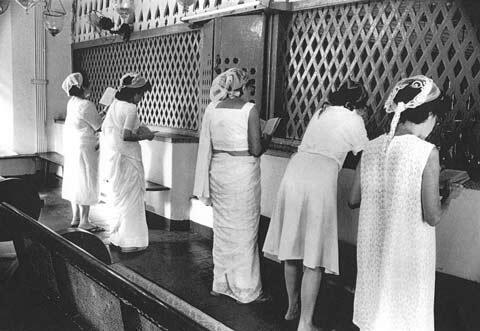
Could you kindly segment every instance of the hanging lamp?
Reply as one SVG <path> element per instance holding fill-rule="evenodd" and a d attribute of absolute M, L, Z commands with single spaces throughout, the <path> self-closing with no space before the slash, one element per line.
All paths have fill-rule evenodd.
<path fill-rule="evenodd" d="M 28 13 L 28 9 L 29 9 L 39 3 L 43 1 L 41 0 L 16 0 L 17 3 L 23 8 L 24 8 L 27 13 Z"/>
<path fill-rule="evenodd" d="M 52 36 L 55 36 L 62 31 L 66 14 L 66 12 L 61 0 L 56 0 L 59 4 L 55 7 L 52 8 L 52 3 L 54 0 L 48 0 L 45 11 L 43 13 L 43 20 L 45 28 Z"/>

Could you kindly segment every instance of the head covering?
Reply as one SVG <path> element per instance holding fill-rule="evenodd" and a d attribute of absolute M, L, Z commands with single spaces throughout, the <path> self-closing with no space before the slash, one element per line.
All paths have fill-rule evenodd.
<path fill-rule="evenodd" d="M 210 91 L 210 99 L 213 101 L 219 101 L 240 96 L 240 92 L 237 90 L 246 85 L 248 81 L 248 77 L 247 73 L 243 70 L 238 68 L 232 68 L 217 76 L 213 81 Z"/>
<path fill-rule="evenodd" d="M 127 87 L 128 88 L 139 88 L 143 87 L 149 83 L 144 77 L 137 73 L 126 73 L 121 77 L 120 82 L 120 86 L 119 88 Z"/>
<path fill-rule="evenodd" d="M 403 79 L 396 84 L 385 102 L 385 109 L 387 113 L 395 113 L 391 123 L 387 141 L 387 145 L 393 137 L 400 118 L 401 113 L 407 109 L 413 109 L 425 103 L 432 101 L 439 97 L 441 93 L 439 89 L 432 79 L 422 75 L 419 75 Z M 394 100 L 398 93 L 398 92 L 407 87 L 418 90 L 418 92 L 412 99 L 407 102 L 401 102 L 395 103 Z"/>
<path fill-rule="evenodd" d="M 68 94 L 66 95 L 70 95 L 69 93 L 70 89 L 74 86 L 76 86 L 81 89 L 83 82 L 83 78 L 81 74 L 81 73 L 76 72 L 69 75 L 65 79 L 62 84 L 62 89 Z"/>

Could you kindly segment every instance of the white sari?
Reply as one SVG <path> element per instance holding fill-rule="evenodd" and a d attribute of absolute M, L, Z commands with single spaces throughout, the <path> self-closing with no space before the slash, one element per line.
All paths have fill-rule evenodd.
<path fill-rule="evenodd" d="M 141 148 L 139 142 L 124 141 L 122 135 L 123 129 L 128 129 L 134 132 L 138 129 L 140 124 L 136 111 L 136 106 L 122 101 L 115 100 L 110 106 L 102 127 L 101 148 L 101 174 L 104 185 L 107 202 L 112 208 L 115 214 L 110 225 L 110 243 L 120 247 L 148 247 L 148 231 L 146 220 L 144 199 L 145 191 L 144 171 L 141 156 Z"/>
<path fill-rule="evenodd" d="M 98 138 L 96 132 L 101 127 L 101 120 L 94 105 L 91 101 L 72 96 L 67 105 L 67 114 L 64 129 L 64 168 L 62 190 L 62 197 L 74 203 L 82 205 L 95 205 L 98 201 L 99 190 L 98 179 L 98 153 L 97 148 Z"/>
<path fill-rule="evenodd" d="M 262 289 L 259 264 L 259 255 L 257 241 L 260 212 L 260 168 L 259 159 L 252 156 L 232 156 L 226 153 L 217 153 L 212 155 L 211 131 L 216 129 L 210 121 L 215 112 L 222 111 L 211 104 L 207 109 L 203 118 L 202 128 L 200 138 L 195 180 L 194 195 L 204 200 L 211 200 L 213 208 L 213 229 L 214 233 L 213 254 L 214 270 L 213 291 L 229 296 L 243 303 L 247 303 L 255 300 L 260 296 Z M 229 125 L 234 126 L 238 124 L 234 119 Z M 247 113 L 243 120 L 249 118 Z M 249 113 L 249 108 L 244 110 Z"/>

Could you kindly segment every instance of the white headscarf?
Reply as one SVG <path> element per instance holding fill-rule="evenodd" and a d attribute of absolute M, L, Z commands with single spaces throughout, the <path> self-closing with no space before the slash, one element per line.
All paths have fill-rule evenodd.
<path fill-rule="evenodd" d="M 76 86 L 81 89 L 83 82 L 83 78 L 81 74 L 77 72 L 78 73 L 73 73 L 67 76 L 65 80 L 64 80 L 62 84 L 62 89 L 68 94 L 66 95 L 70 95 L 69 93 L 70 89 L 74 86 Z"/>
<path fill-rule="evenodd" d="M 248 81 L 248 77 L 247 73 L 243 70 L 238 68 L 232 68 L 217 76 L 213 81 L 210 91 L 210 98 L 213 102 L 218 101 L 224 100 L 228 98 L 234 98 L 240 95 L 239 89 L 246 85 Z"/>
<path fill-rule="evenodd" d="M 439 89 L 432 79 L 422 75 L 418 75 L 408 78 L 402 79 L 396 84 L 385 102 L 385 111 L 388 113 L 394 113 L 394 116 L 392 120 L 387 138 L 387 146 L 393 137 L 400 118 L 401 113 L 407 109 L 412 109 L 436 99 L 441 94 Z M 408 86 L 419 90 L 419 93 L 412 99 L 406 103 L 402 102 L 395 104 L 394 100 L 398 92 Z"/>

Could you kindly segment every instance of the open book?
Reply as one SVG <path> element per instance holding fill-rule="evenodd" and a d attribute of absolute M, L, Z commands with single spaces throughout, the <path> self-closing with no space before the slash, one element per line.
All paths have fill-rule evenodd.
<path fill-rule="evenodd" d="M 281 118 L 275 117 L 277 118 L 272 118 L 266 121 L 264 120 L 260 120 L 261 130 L 263 134 L 269 135 L 273 135 L 273 134 L 277 128 L 281 120 Z"/>
<path fill-rule="evenodd" d="M 105 106 L 109 106 L 113 101 L 117 90 L 111 87 L 107 87 L 102 96 L 99 102 L 99 104 L 101 104 Z"/>
<path fill-rule="evenodd" d="M 450 169 L 445 169 L 440 172 L 440 184 L 441 186 L 448 182 L 452 184 L 463 184 L 468 181 L 470 180 L 470 178 L 467 172 L 465 171 Z"/>

